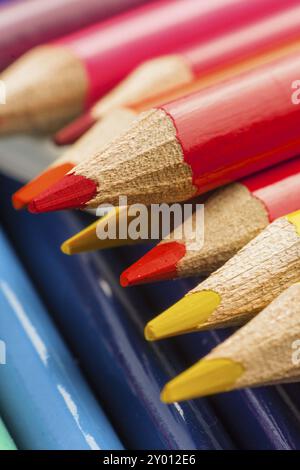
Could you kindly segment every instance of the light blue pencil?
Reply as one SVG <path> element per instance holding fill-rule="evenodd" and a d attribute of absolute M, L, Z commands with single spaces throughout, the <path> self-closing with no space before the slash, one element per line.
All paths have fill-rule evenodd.
<path fill-rule="evenodd" d="M 121 449 L 122 445 L 85 382 L 33 288 L 1 229 L 0 230 L 0 335 L 2 355 L 0 369 L 0 413 L 11 431 L 19 449 L 82 450 L 107 449 Z"/>

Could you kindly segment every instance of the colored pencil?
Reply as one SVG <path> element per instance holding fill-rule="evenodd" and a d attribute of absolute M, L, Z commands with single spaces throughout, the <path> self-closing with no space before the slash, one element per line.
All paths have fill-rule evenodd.
<path fill-rule="evenodd" d="M 16 447 L 4 424 L 0 417 L 0 450 L 16 450 Z"/>
<path fill-rule="evenodd" d="M 207 329 L 224 327 L 239 324 L 248 320 L 268 305 L 282 291 L 298 280 L 300 273 L 300 210 L 276 220 L 251 241 L 218 270 L 186 295 L 183 299 L 146 325 L 145 333 L 146 337 L 150 341 L 174 335 Z"/>
<path fill-rule="evenodd" d="M 6 84 L 7 104 L 0 108 L 1 134 L 16 132 L 49 131 L 59 128 L 66 122 L 88 107 L 126 75 L 139 63 L 156 55 L 166 54 L 176 49 L 208 37 L 213 37 L 219 32 L 250 21 L 282 8 L 282 2 L 277 0 L 267 0 L 263 3 L 257 0 L 241 5 L 238 0 L 212 0 L 209 4 L 193 0 L 164 0 L 148 4 L 100 23 L 95 24 L 58 40 L 33 49 L 6 70 L 1 77 Z"/>
<path fill-rule="evenodd" d="M 102 150 L 106 145 L 112 141 L 114 136 L 122 132 L 124 126 L 129 125 L 132 119 L 122 112 L 123 118 L 117 111 L 106 119 L 98 122 L 72 146 L 69 148 L 58 158 L 43 172 L 17 191 L 12 198 L 13 205 L 16 209 L 20 209 L 27 205 L 34 198 L 44 190 L 58 181 L 75 166 L 86 158 L 91 154 Z M 98 141 L 97 135 L 101 134 L 101 142 Z M 116 113 L 119 119 L 115 122 Z"/>
<path fill-rule="evenodd" d="M 286 9 L 276 12 L 253 23 L 243 25 L 239 28 L 222 34 L 205 42 L 182 49 L 175 54 L 154 58 L 140 65 L 133 72 L 111 91 L 97 102 L 86 114 L 67 126 L 65 130 L 59 132 L 55 140 L 59 144 L 72 143 L 95 122 L 103 117 L 109 112 L 116 108 L 130 106 L 134 106 L 142 101 L 152 99 L 159 94 L 167 93 L 192 84 L 198 78 L 202 79 L 210 74 L 216 74 L 220 70 L 251 58 L 256 58 L 260 54 L 264 54 L 295 40 L 299 40 L 300 12 L 300 7 L 293 2 L 291 5 L 286 5 Z M 169 101 L 165 100 L 160 103 Z"/>
<path fill-rule="evenodd" d="M 1 6 L 0 13 L 1 20 L 0 41 L 1 56 L 0 59 L 0 70 L 2 70 L 28 50 L 44 42 L 53 40 L 63 35 L 65 35 L 84 27 L 96 21 L 99 21 L 128 8 L 143 3 L 143 0 L 106 0 L 102 1 L 94 0 L 89 0 L 87 3 L 80 0 L 55 0 L 48 2 L 37 0 L 26 0 L 26 2 L 21 0 L 10 2 L 6 5 Z"/>
<path fill-rule="evenodd" d="M 1 200 L 0 212 L 7 231 L 17 247 L 22 260 L 41 293 L 60 328 L 78 358 L 83 369 L 126 447 L 132 449 L 218 449 L 235 447 L 218 419 L 206 401 L 189 402 L 181 407 L 167 407 L 160 402 L 159 392 L 162 386 L 171 376 L 179 372 L 181 361 L 173 348 L 155 344 L 147 345 L 143 339 L 142 334 L 146 315 L 149 319 L 152 308 L 138 293 L 126 292 L 118 285 L 118 258 L 109 249 L 105 254 L 91 253 L 68 259 L 57 249 L 61 242 L 68 236 L 84 227 L 87 218 L 85 214 L 68 213 L 52 214 L 36 218 L 25 212 L 16 213 L 11 206 L 8 195 L 16 189 L 16 184 L 2 177 L 0 186 Z M 34 251 L 28 250 L 28 244 L 35 247 Z M 49 256 L 45 261 L 45 251 Z M 22 227 L 22 232 L 16 227 Z"/>
<path fill-rule="evenodd" d="M 206 395 L 229 391 L 234 389 L 286 382 L 300 381 L 299 341 L 300 329 L 300 284 L 294 284 L 281 294 L 264 310 L 246 325 L 192 367 L 181 374 L 166 385 L 162 393 L 162 398 L 164 402 L 170 403 Z"/>
<path fill-rule="evenodd" d="M 135 239 L 131 238 L 127 230 L 129 225 L 136 217 L 128 212 L 128 207 L 126 206 L 113 209 L 105 215 L 91 224 L 80 232 L 67 239 L 61 246 L 63 253 L 70 255 L 87 251 L 92 251 L 100 249 L 104 249 L 118 247 L 124 245 L 136 244 L 136 243 L 149 241 L 149 239 L 144 239 L 140 237 Z M 106 233 L 111 223 L 116 224 L 116 237 L 102 239 L 97 235 L 100 233 Z M 125 224 L 126 230 L 127 231 L 121 239 L 120 234 L 122 223 Z M 162 227 L 158 226 L 158 239 L 162 239 Z M 148 230 L 151 230 L 151 216 L 149 213 L 148 222 Z"/>
<path fill-rule="evenodd" d="M 209 75 L 209 76 L 185 86 L 176 89 L 134 106 L 116 109 L 107 114 L 107 116 L 93 125 L 91 129 L 72 147 L 69 149 L 43 172 L 28 183 L 13 196 L 13 203 L 15 208 L 19 209 L 23 207 L 45 190 L 58 181 L 69 171 L 82 161 L 91 152 L 95 153 L 99 152 L 117 136 L 128 129 L 132 122 L 141 111 L 148 109 L 159 104 L 168 102 L 213 84 L 217 82 L 251 69 L 297 50 L 300 50 L 300 43 L 296 41 L 285 47 L 279 48 L 269 53 L 259 55 L 254 59 L 245 61 L 234 66 L 227 68 L 220 73 Z"/>
<path fill-rule="evenodd" d="M 0 230 L 1 273 L 0 296 L 1 313 L 0 324 L 1 338 L 7 346 L 7 364 L 0 369 L 0 407 L 2 414 L 4 409 L 6 422 L 21 449 L 69 450 L 114 449 L 122 449 L 121 444 L 110 424 L 102 412 L 79 372 L 78 368 L 62 341 L 15 255 L 4 235 Z"/>
<path fill-rule="evenodd" d="M 270 449 L 300 449 L 300 417 L 299 385 L 293 384 L 287 388 L 286 386 L 264 387 L 254 389 L 238 390 L 225 394 L 220 394 L 208 397 L 210 403 L 226 425 L 239 449 L 255 449 L 259 450 Z M 168 340 L 177 350 L 184 364 L 181 370 L 185 369 L 205 355 L 209 353 L 213 347 L 225 340 L 233 330 L 219 330 L 193 333 L 187 336 L 183 335 Z M 188 278 L 175 281 L 166 281 L 162 283 L 144 285 L 131 289 L 135 290 L 145 298 L 151 299 L 153 306 L 153 311 L 160 312 L 179 299 L 196 284 L 197 280 Z M 129 250 L 124 248 L 118 249 L 118 269 L 129 264 L 135 259 L 141 256 L 146 250 L 146 246 L 138 245 Z"/>
<path fill-rule="evenodd" d="M 296 210 L 300 207 L 300 158 L 296 157 L 218 190 L 211 195 L 205 203 L 204 244 L 197 249 L 194 245 L 195 241 L 192 233 L 186 236 L 182 225 L 181 227 L 182 239 L 176 241 L 174 232 L 139 260 L 125 270 L 121 277 L 121 285 L 125 286 L 180 277 L 206 275 L 216 270 L 259 233 L 271 222 L 278 218 Z M 77 236 L 76 243 L 87 246 L 91 237 L 91 230 L 87 230 L 84 234 Z M 196 222 L 196 217 L 194 213 L 188 222 L 195 228 Z"/>
<path fill-rule="evenodd" d="M 297 75 L 300 62 L 300 55 L 296 53 L 229 80 L 178 100 L 143 113 L 127 132 L 114 141 L 101 152 L 90 157 L 77 166 L 60 181 L 34 199 L 29 206 L 32 212 L 43 212 L 71 208 L 91 208 L 103 203 L 118 204 L 120 195 L 127 197 L 127 204 L 138 202 L 143 204 L 180 201 L 193 197 L 287 159 L 300 153 L 297 119 L 300 107 L 293 104 L 291 97 L 291 85 Z"/>

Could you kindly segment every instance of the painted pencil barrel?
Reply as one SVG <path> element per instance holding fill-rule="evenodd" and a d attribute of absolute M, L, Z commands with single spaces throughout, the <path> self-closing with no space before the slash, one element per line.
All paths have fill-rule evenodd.
<path fill-rule="evenodd" d="M 270 166 L 300 153 L 300 144 L 298 128 L 298 117 L 300 113 L 300 106 L 293 103 L 292 96 L 292 85 L 300 71 L 300 56 L 298 52 L 287 57 L 219 85 L 159 107 L 165 111 L 172 119 L 176 128 L 176 136 L 181 145 L 185 162 L 190 166 L 193 177 L 193 183 L 199 192 L 204 192 Z M 222 145 L 219 144 L 222 136 Z"/>
<path fill-rule="evenodd" d="M 1 312 L 0 323 L 1 339 L 6 346 L 6 364 L 0 368 L 0 409 L 17 442 L 20 449 L 71 450 L 121 449 L 122 445 L 81 376 L 77 366 L 62 341 L 9 244 L 2 230 L 0 230 L 0 241 L 1 263 L 0 270 L 0 304 Z"/>
<path fill-rule="evenodd" d="M 300 422 L 298 413 L 300 401 L 295 398 L 300 385 L 294 385 L 242 390 L 213 396 L 208 400 L 227 426 L 238 447 L 246 450 L 254 449 L 287 450 L 300 448 Z M 184 337 L 172 338 L 170 342 L 175 345 L 185 363 L 183 370 L 198 360 L 229 335 L 229 330 L 211 332 L 203 332 L 190 334 L 188 338 Z M 184 295 L 200 280 L 197 279 L 184 280 L 167 282 L 162 284 L 142 285 L 138 289 L 144 296 L 155 300 L 153 307 L 158 313 L 171 305 Z M 148 247 L 136 246 L 130 250 L 120 249 L 125 266 L 140 256 L 146 251 Z M 174 288 L 174 282 L 176 282 L 176 288 Z"/>
<path fill-rule="evenodd" d="M 137 65 L 148 58 L 172 52 L 188 44 L 205 40 L 225 31 L 265 16 L 275 11 L 284 9 L 289 5 L 295 4 L 295 0 L 289 0 L 283 3 L 278 0 L 254 0 L 242 3 L 238 0 L 212 0 L 208 3 L 197 0 L 163 0 L 140 8 L 103 23 L 102 25 L 96 25 L 63 39 L 57 43 L 70 49 L 84 63 L 89 79 L 90 84 L 86 104 L 89 105 L 126 75 Z"/>
<path fill-rule="evenodd" d="M 41 291 L 50 309 L 76 354 L 123 441 L 128 448 L 139 449 L 212 449 L 231 448 L 235 446 L 205 400 L 183 403 L 180 407 L 163 405 L 160 400 L 159 393 L 162 386 L 180 362 L 172 348 L 165 351 L 161 345 L 145 343 L 142 332 L 144 323 L 140 313 L 150 316 L 152 308 L 144 300 L 125 292 L 118 284 L 118 276 L 111 272 L 111 266 L 116 260 L 111 261 L 109 251 L 105 256 L 93 253 L 67 259 L 59 250 L 60 243 L 68 236 L 84 226 L 78 215 L 70 213 L 55 214 L 34 218 L 27 213 L 15 213 L 10 205 L 8 195 L 16 189 L 16 185 L 7 179 L 1 178 L 1 193 L 3 200 L 0 210 L 5 226 L 18 248 L 24 263 Z M 16 226 L 22 226 L 22 235 L 16 232 Z M 28 244 L 34 247 L 34 252 L 28 251 Z M 45 251 L 50 255 L 45 262 Z"/>
<path fill-rule="evenodd" d="M 300 209 L 300 158 L 299 156 L 289 160 L 266 170 L 250 176 L 241 180 L 241 183 L 251 192 L 253 196 L 259 199 L 263 204 L 267 211 L 270 223 L 275 219 Z"/>
<path fill-rule="evenodd" d="M 205 43 L 192 46 L 181 52 L 189 65 L 195 76 L 201 76 L 212 73 L 224 68 L 224 64 L 231 66 L 250 57 L 272 50 L 299 39 L 300 6 L 296 3 L 292 2 L 292 4 L 286 4 L 284 8 L 245 26 L 243 25 Z"/>
<path fill-rule="evenodd" d="M 0 61 L 0 70 L 2 70 L 28 50 L 33 47 L 44 42 L 49 41 L 77 30 L 78 28 L 82 28 L 96 21 L 99 21 L 128 8 L 142 3 L 146 0 L 90 0 L 86 3 L 81 0 L 54 0 L 50 2 L 38 0 L 19 0 L 8 2 L 0 8 L 0 48 L 1 52 Z"/>
<path fill-rule="evenodd" d="M 4 424 L 1 418 L 0 419 L 0 451 L 5 450 L 16 450 L 16 447 Z"/>

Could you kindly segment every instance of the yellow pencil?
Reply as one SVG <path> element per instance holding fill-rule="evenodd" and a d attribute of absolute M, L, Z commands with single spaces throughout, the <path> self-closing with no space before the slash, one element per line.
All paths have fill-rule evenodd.
<path fill-rule="evenodd" d="M 183 299 L 147 324 L 145 331 L 145 335 L 148 340 L 156 340 L 162 338 L 190 332 L 239 324 L 247 321 L 264 308 L 285 289 L 300 279 L 300 210 L 276 220 L 265 229 L 218 270 L 186 295 Z"/>
<path fill-rule="evenodd" d="M 252 320 L 223 343 L 213 349 L 211 353 L 167 384 L 162 393 L 162 401 L 169 403 L 184 400 L 240 388 L 273 384 L 283 382 L 294 382 L 300 380 L 300 282 L 291 286 L 281 294 L 264 310 Z"/>

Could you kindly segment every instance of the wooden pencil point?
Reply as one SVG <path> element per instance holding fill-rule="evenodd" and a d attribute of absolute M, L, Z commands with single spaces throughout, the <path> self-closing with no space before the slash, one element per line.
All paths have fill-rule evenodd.
<path fill-rule="evenodd" d="M 194 397 L 246 387 L 269 385 L 282 382 L 293 382 L 299 380 L 300 372 L 297 349 L 300 331 L 300 283 L 295 283 L 284 291 L 260 313 L 226 340 L 213 349 L 206 357 L 169 384 L 172 390 L 172 382 L 176 393 L 171 396 L 176 398 L 181 386 L 182 396 L 189 398 L 191 390 Z M 219 368 L 219 375 L 213 376 L 208 374 L 206 379 L 206 370 L 209 365 L 225 363 L 229 366 Z M 222 381 L 223 376 L 230 380 L 226 382 Z"/>
<path fill-rule="evenodd" d="M 64 254 L 69 255 L 73 254 L 72 250 L 69 245 L 68 240 L 62 243 L 60 249 L 61 247 L 61 250 Z"/>
<path fill-rule="evenodd" d="M 143 204 L 180 201 L 185 199 L 187 194 L 191 199 L 196 193 L 196 189 L 193 184 L 191 171 L 189 167 L 184 161 L 181 147 L 176 137 L 176 131 L 172 119 L 163 111 L 159 109 L 142 113 L 138 119 L 133 122 L 128 130 L 103 150 L 80 164 L 74 169 L 74 173 L 82 175 L 97 182 L 100 189 L 88 203 L 88 207 L 96 207 L 102 203 L 119 204 L 119 196 L 127 195 L 127 205 L 137 202 Z M 161 177 L 162 172 L 168 176 L 168 185 Z M 95 179 L 95 169 L 97 171 Z"/>
<path fill-rule="evenodd" d="M 152 341 L 194 331 L 201 327 L 213 313 L 217 308 L 221 301 L 220 296 L 215 292 L 208 290 L 199 292 L 195 294 L 187 295 L 182 299 L 164 312 L 152 320 L 146 325 L 145 332 L 145 336 L 147 340 Z"/>
<path fill-rule="evenodd" d="M 0 135 L 18 132 L 51 132 L 60 128 L 70 119 L 79 114 L 83 106 L 84 98 L 87 87 L 87 78 L 80 62 L 70 51 L 61 47 L 49 46 L 41 46 L 26 54 L 6 70 L 1 76 L 6 86 L 6 106 L 0 106 Z"/>
<path fill-rule="evenodd" d="M 227 327 L 245 323 L 266 307 L 270 303 L 285 289 L 300 279 L 300 210 L 289 215 L 276 220 L 271 224 L 220 268 L 186 295 L 175 307 L 175 312 L 171 308 L 151 322 L 159 331 L 158 336 L 162 330 L 165 337 L 174 334 L 174 328 L 178 329 L 177 334 L 193 331 Z M 205 317 L 200 306 L 197 296 L 208 291 L 213 293 L 221 299 L 212 311 Z M 177 313 L 181 323 L 175 321 Z M 180 318 L 185 310 L 185 320 Z"/>
<path fill-rule="evenodd" d="M 157 246 L 123 272 L 120 279 L 120 283 L 124 287 L 141 283 L 157 281 L 165 279 L 175 278 L 177 276 L 176 267 L 177 262 L 185 255 L 186 250 L 184 244 L 176 241 L 163 243 Z"/>
<path fill-rule="evenodd" d="M 171 403 L 184 400 L 187 400 L 203 396 L 231 390 L 237 380 L 243 373 L 244 369 L 241 364 L 230 359 L 224 358 L 216 359 L 203 359 L 168 383 L 164 388 L 161 395 L 162 402 Z"/>
<path fill-rule="evenodd" d="M 93 197 L 97 189 L 96 185 L 93 181 L 81 176 L 78 176 L 73 174 L 69 174 L 53 186 L 39 195 L 37 198 L 33 199 L 29 205 L 29 211 L 33 213 L 39 213 L 59 210 L 84 207 L 86 202 Z"/>
<path fill-rule="evenodd" d="M 97 103 L 93 108 L 93 114 L 99 119 L 111 111 L 122 106 L 133 105 L 149 98 L 163 93 L 185 84 L 189 83 L 193 80 L 194 76 L 185 59 L 178 54 L 163 56 L 149 60 L 140 65 L 130 74 L 116 87 Z"/>

